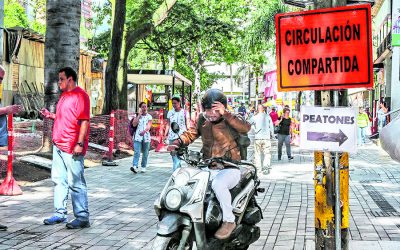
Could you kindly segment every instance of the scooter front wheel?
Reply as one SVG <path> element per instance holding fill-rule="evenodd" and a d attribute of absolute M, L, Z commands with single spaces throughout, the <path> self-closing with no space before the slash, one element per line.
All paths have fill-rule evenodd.
<path fill-rule="evenodd" d="M 181 235 L 179 232 L 176 232 L 169 236 L 165 236 L 157 235 L 153 243 L 152 250 L 174 250 L 178 249 L 179 243 L 180 243 Z M 188 242 L 185 247 L 185 250 L 189 250 L 192 249 L 193 243 L 191 240 L 190 243 Z"/>

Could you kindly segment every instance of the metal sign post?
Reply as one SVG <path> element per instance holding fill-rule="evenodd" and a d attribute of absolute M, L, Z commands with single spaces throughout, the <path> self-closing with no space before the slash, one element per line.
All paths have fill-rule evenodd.
<path fill-rule="evenodd" d="M 3 44 L 4 22 L 4 0 L 0 0 L 0 64 L 2 64 L 3 56 Z"/>
<path fill-rule="evenodd" d="M 339 97 L 338 91 L 334 92 L 334 99 L 331 95 L 332 90 L 338 90 L 353 88 L 369 88 L 373 86 L 372 38 L 371 5 L 365 4 L 346 6 L 346 0 L 335 0 L 331 1 L 315 0 L 313 4 L 316 9 L 309 11 L 283 13 L 275 16 L 278 90 L 284 91 L 322 90 L 316 93 L 315 102 L 316 106 L 320 105 L 324 108 L 305 109 L 311 111 L 308 122 L 304 127 L 302 124 L 300 147 L 314 150 L 315 218 L 315 248 L 319 250 L 326 249 L 348 249 L 349 231 L 349 156 L 347 152 L 353 152 L 357 149 L 351 146 L 356 140 L 356 112 L 350 115 L 350 109 L 346 120 L 338 120 L 345 115 L 338 112 L 340 106 L 347 106 L 346 92 Z M 318 109 L 325 114 L 314 113 Z M 342 127 L 350 130 L 344 133 Z M 303 130 L 309 131 L 306 135 Z M 351 116 L 352 121 L 347 120 Z"/>
<path fill-rule="evenodd" d="M 334 158 L 335 165 L 334 169 L 335 187 L 335 243 L 336 249 L 341 249 L 341 223 L 340 194 L 340 184 L 339 157 L 338 152 L 335 152 L 335 160 Z M 338 91 L 334 91 L 334 107 L 340 106 L 339 105 L 339 95 Z"/>

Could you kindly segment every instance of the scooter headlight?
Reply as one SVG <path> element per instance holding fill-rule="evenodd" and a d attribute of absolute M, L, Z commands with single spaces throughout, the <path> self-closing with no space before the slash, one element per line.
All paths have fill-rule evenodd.
<path fill-rule="evenodd" d="M 177 189 L 173 188 L 174 189 L 169 190 L 166 195 L 165 198 L 165 204 L 168 209 L 173 211 L 179 209 L 179 208 L 181 205 L 182 200 L 182 196 L 181 192 Z"/>
<path fill-rule="evenodd" d="M 186 172 L 181 170 L 175 177 L 174 180 L 174 182 L 177 187 L 181 187 L 187 185 L 188 181 L 189 183 L 190 177 L 189 173 Z"/>

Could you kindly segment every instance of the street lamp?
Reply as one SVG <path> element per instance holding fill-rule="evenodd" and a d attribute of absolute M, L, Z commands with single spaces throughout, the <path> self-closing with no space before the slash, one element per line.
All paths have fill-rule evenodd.
<path fill-rule="evenodd" d="M 314 1 L 306 0 L 284 0 L 284 3 L 290 5 L 302 8 L 306 8 L 307 6 L 315 4 L 314 3 Z"/>
<path fill-rule="evenodd" d="M 349 5 L 356 4 L 369 4 L 367 3 L 371 4 L 371 8 L 375 3 L 375 0 L 359 0 L 361 1 L 353 0 L 347 0 L 347 4 Z"/>

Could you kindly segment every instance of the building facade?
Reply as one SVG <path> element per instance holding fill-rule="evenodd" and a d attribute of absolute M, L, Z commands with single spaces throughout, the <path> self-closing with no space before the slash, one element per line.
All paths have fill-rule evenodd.
<path fill-rule="evenodd" d="M 81 44 L 85 44 L 91 36 L 91 31 L 92 27 L 91 20 L 93 17 L 92 4 L 92 0 L 82 0 L 81 3 L 81 36 L 80 38 Z"/>
<path fill-rule="evenodd" d="M 398 37 L 400 34 L 400 1 L 396 0 L 377 0 L 372 10 L 373 26 L 374 65 L 375 78 L 374 87 L 370 94 L 370 103 L 374 116 L 379 108 L 379 102 L 384 101 L 392 112 L 400 108 L 400 45 Z"/>

